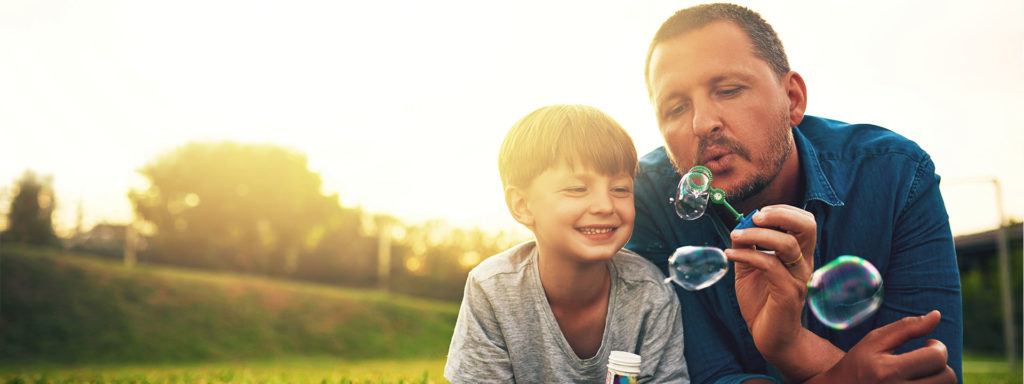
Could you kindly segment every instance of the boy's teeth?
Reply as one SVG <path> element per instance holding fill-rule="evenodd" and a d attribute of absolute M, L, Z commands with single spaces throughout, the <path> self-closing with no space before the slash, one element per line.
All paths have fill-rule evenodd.
<path fill-rule="evenodd" d="M 580 231 L 585 234 L 598 234 L 611 232 L 614 228 L 581 228 Z"/>

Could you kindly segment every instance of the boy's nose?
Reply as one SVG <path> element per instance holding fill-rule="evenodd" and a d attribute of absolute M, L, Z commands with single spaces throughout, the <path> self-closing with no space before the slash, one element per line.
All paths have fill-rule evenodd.
<path fill-rule="evenodd" d="M 610 213 L 613 209 L 612 198 L 609 193 L 595 193 L 590 205 L 590 212 L 597 214 L 603 214 Z"/>

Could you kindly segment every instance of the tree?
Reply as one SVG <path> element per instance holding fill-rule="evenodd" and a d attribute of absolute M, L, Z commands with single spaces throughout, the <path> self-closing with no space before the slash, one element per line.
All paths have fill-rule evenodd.
<path fill-rule="evenodd" d="M 11 202 L 10 210 L 8 214 L 8 228 L 0 236 L 0 240 L 5 241 L 44 245 L 55 245 L 59 242 L 52 227 L 52 216 L 56 202 L 52 185 L 54 179 L 50 176 L 38 177 L 32 170 L 26 170 L 23 175 L 16 183 L 15 197 Z"/>
<path fill-rule="evenodd" d="M 337 195 L 325 196 L 321 191 L 321 177 L 308 169 L 305 155 L 272 145 L 241 144 L 232 142 L 203 143 L 194 141 L 160 157 L 138 171 L 151 182 L 146 191 L 130 191 L 129 197 L 144 228 L 149 228 L 147 257 L 154 260 L 200 267 L 235 270 L 260 274 L 287 275 L 294 273 L 300 264 L 300 258 L 317 249 L 325 233 L 341 230 L 338 216 L 346 211 L 339 206 Z"/>

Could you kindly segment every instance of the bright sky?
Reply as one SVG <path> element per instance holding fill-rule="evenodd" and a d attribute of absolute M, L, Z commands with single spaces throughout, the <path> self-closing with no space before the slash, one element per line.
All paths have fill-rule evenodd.
<path fill-rule="evenodd" d="M 643 59 L 651 37 L 663 20 L 692 1 L 524 1 L 488 2 L 471 0 L 338 2 L 334 1 L 59 1 L 3 0 L 0 4 L 0 186 L 0 213 L 9 209 L 10 187 L 26 168 L 54 176 L 58 205 L 55 218 L 60 229 L 72 228 L 81 200 L 87 228 L 100 221 L 126 222 L 133 216 L 126 195 L 130 187 L 146 187 L 136 170 L 159 155 L 191 140 L 227 140 L 280 144 L 308 154 L 311 169 L 321 175 L 326 193 L 339 193 L 343 205 L 394 215 L 410 225 L 431 218 L 492 229 L 516 227 L 504 207 L 496 165 L 497 149 L 506 130 L 515 120 L 540 106 L 555 103 L 589 103 L 611 114 L 632 134 L 641 154 L 661 144 L 643 82 Z M 1024 218 L 1024 10 L 1021 1 L 890 1 L 827 2 L 809 1 L 738 2 L 759 11 L 780 33 L 792 65 L 808 82 L 809 114 L 885 126 L 919 143 L 935 160 L 955 234 L 995 228 L 998 217 L 991 178 L 1000 179 L 1006 216 Z"/>

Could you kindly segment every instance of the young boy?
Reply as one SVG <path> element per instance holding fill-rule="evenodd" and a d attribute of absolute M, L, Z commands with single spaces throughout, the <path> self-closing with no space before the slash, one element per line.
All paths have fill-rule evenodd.
<path fill-rule="evenodd" d="M 631 139 L 618 123 L 592 106 L 556 105 L 537 109 L 512 126 L 505 138 L 499 153 L 499 169 L 508 209 L 514 218 L 532 231 L 536 238 L 487 259 L 470 272 L 443 376 L 453 383 L 507 382 L 534 383 L 600 383 L 606 380 L 610 351 L 626 351 L 642 356 L 639 382 L 688 382 L 688 375 L 683 357 L 681 317 L 678 300 L 670 284 L 662 283 L 664 276 L 644 258 L 622 248 L 631 235 L 635 213 L 632 190 L 638 158 Z"/>

